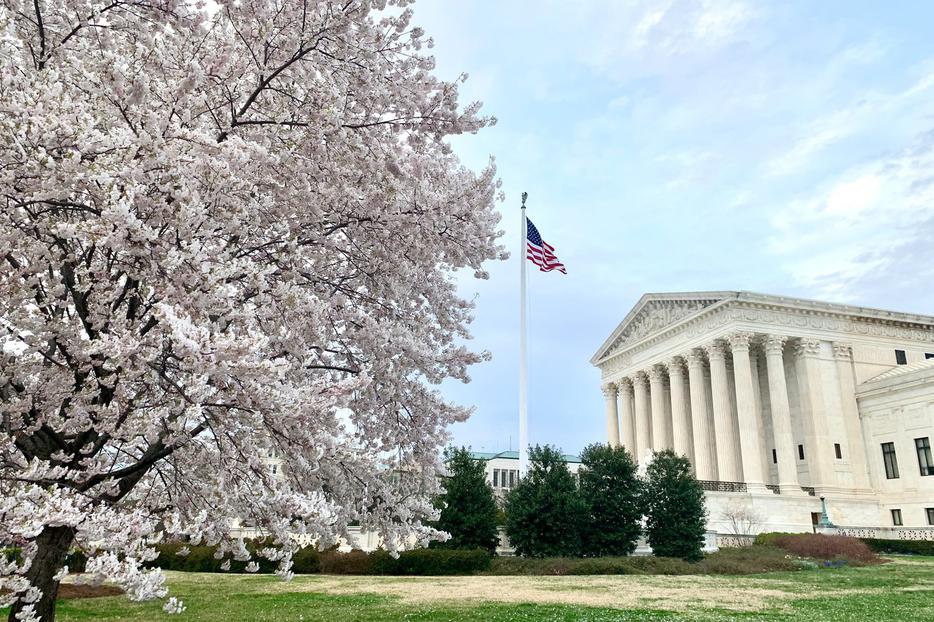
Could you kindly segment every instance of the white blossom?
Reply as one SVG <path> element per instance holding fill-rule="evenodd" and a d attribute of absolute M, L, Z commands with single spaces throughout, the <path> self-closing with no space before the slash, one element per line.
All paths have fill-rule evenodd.
<path fill-rule="evenodd" d="M 167 601 L 163 606 L 163 610 L 169 614 L 180 614 L 186 610 L 186 606 L 179 600 L 175 597 L 170 597 Z"/>
<path fill-rule="evenodd" d="M 11 2 L 0 3 L 0 279 L 0 541 L 21 544 L 22 562 L 0 561 L 0 596 L 21 619 L 49 616 L 52 585 L 36 585 L 32 562 L 75 547 L 88 554 L 88 578 L 115 582 L 134 600 L 166 596 L 163 574 L 141 566 L 157 557 L 155 545 L 168 539 L 218 545 L 222 557 L 256 563 L 228 528 L 238 519 L 263 530 L 275 545 L 260 555 L 279 563 L 279 576 L 289 579 L 295 538 L 336 543 L 352 521 L 376 531 L 393 549 L 439 536 L 425 521 L 431 516 L 439 453 L 450 424 L 466 419 L 470 410 L 443 401 L 436 386 L 447 378 L 468 381 L 467 367 L 485 357 L 464 347 L 473 305 L 457 296 L 456 272 L 485 276 L 484 262 L 505 256 L 497 240 L 499 185 L 492 164 L 476 174 L 460 165 L 449 138 L 478 131 L 494 122 L 476 103 L 458 104 L 458 86 L 434 77 L 430 41 L 413 23 L 409 0 L 220 3 L 219 11 L 186 0 Z M 281 459 L 280 475 L 269 474 L 263 459 L 269 449 Z"/>

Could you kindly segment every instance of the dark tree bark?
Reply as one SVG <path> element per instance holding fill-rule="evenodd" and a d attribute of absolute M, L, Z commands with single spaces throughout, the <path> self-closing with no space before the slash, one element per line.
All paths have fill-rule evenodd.
<path fill-rule="evenodd" d="M 55 617 L 55 606 L 60 582 L 53 577 L 62 567 L 67 553 L 75 538 L 75 530 L 71 527 L 50 527 L 46 526 L 36 539 L 38 550 L 31 566 L 25 575 L 32 585 L 40 589 L 42 593 L 40 600 L 34 604 L 37 617 L 43 622 L 53 622 Z M 18 602 L 11 608 L 8 620 L 12 622 L 16 622 L 16 616 L 24 607 L 26 603 Z"/>

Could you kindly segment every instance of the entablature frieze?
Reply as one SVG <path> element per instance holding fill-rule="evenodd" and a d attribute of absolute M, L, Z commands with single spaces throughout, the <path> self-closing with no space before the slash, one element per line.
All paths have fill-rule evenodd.
<path fill-rule="evenodd" d="M 716 306 L 696 317 L 649 336 L 628 348 L 612 355 L 599 365 L 602 378 L 629 375 L 636 371 L 687 353 L 719 339 L 727 339 L 732 332 L 741 331 L 754 334 L 761 340 L 763 335 L 778 335 L 786 338 L 808 338 L 850 344 L 854 337 L 872 341 L 886 339 L 908 342 L 934 343 L 934 328 L 925 328 L 903 322 L 852 318 L 831 312 L 789 308 L 736 301 L 726 306 Z"/>

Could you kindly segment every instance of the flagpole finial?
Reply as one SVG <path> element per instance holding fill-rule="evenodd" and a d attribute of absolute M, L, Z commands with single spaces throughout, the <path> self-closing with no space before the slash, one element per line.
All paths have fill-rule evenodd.
<path fill-rule="evenodd" d="M 527 192 L 523 192 L 521 195 L 522 203 L 522 208 L 525 208 L 525 204 L 528 196 L 528 193 Z"/>

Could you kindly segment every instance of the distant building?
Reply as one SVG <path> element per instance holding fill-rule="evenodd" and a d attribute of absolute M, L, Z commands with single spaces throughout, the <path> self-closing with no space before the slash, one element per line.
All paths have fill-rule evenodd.
<path fill-rule="evenodd" d="M 658 450 L 670 448 L 689 457 L 707 493 L 710 528 L 722 533 L 736 533 L 737 514 L 751 531 L 808 531 L 821 517 L 821 496 L 826 497 L 830 521 L 864 535 L 934 539 L 934 464 L 931 446 L 934 430 L 934 317 L 746 292 L 699 292 L 644 295 L 590 361 L 601 370 L 608 441 L 626 446 L 643 465 Z"/>
<path fill-rule="evenodd" d="M 486 461 L 485 469 L 487 481 L 499 497 L 503 496 L 518 484 L 519 478 L 519 451 L 505 451 L 497 453 L 471 452 L 471 456 L 475 459 Z M 571 473 L 576 475 L 580 467 L 581 459 L 575 455 L 565 454 L 563 457 Z"/>

